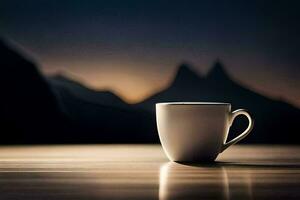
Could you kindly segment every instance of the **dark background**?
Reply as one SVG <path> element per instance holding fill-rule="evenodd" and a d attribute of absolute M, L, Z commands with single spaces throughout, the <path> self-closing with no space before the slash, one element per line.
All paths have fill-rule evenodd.
<path fill-rule="evenodd" d="M 0 1 L 0 65 L 1 69 L 0 78 L 1 97 L 0 102 L 1 144 L 30 143 L 147 143 L 158 142 L 155 123 L 154 106 L 155 102 L 172 101 L 219 101 L 232 103 L 233 109 L 247 108 L 255 119 L 255 129 L 243 142 L 248 143 L 299 143 L 298 137 L 300 117 L 299 36 L 300 31 L 298 23 L 300 18 L 298 1 L 74 1 L 52 1 L 48 0 L 36 1 L 31 0 L 23 1 Z M 235 123 L 231 132 L 231 137 L 246 126 L 246 121 L 242 118 Z"/>

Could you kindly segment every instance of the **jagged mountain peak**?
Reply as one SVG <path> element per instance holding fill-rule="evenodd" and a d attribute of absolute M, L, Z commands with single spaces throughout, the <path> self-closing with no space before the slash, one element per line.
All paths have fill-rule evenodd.
<path fill-rule="evenodd" d="M 219 60 L 215 61 L 215 62 L 207 75 L 207 78 L 210 79 L 216 79 L 220 80 L 225 79 L 230 79 L 228 74 L 225 68 L 223 63 Z"/>
<path fill-rule="evenodd" d="M 191 65 L 186 63 L 181 63 L 178 68 L 177 73 L 178 74 L 183 74 L 188 73 L 195 74 L 194 70 L 193 70 Z"/>
<path fill-rule="evenodd" d="M 180 64 L 177 70 L 177 72 L 174 79 L 173 84 L 184 84 L 189 82 L 200 81 L 202 78 L 193 68 L 190 64 L 185 63 L 181 63 L 183 64 Z"/>

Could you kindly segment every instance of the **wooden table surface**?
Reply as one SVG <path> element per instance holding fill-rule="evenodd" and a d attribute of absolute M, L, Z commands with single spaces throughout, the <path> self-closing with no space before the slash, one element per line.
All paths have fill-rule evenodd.
<path fill-rule="evenodd" d="M 216 164 L 204 164 L 186 165 L 174 163 L 168 161 L 159 145 L 60 145 L 56 146 L 0 146 L 0 199 L 99 199 L 157 199 L 161 200 L 170 199 L 300 199 L 300 146 L 249 146 L 235 145 L 219 155 Z"/>

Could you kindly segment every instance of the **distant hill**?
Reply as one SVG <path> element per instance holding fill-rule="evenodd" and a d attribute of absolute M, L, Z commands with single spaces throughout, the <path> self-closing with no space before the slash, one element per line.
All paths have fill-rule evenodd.
<path fill-rule="evenodd" d="M 146 143 L 158 141 L 156 134 L 155 121 L 152 115 L 148 112 L 134 107 L 126 103 L 113 93 L 108 91 L 96 91 L 88 88 L 76 81 L 62 75 L 55 75 L 53 76 L 47 77 L 47 79 L 58 99 L 60 104 L 68 118 L 75 124 L 76 130 L 79 139 L 78 142 L 122 143 L 129 143 L 146 142 Z M 85 134 L 84 138 L 81 134 Z"/>
<path fill-rule="evenodd" d="M 123 102 L 120 98 L 109 92 L 97 92 L 89 89 L 76 82 L 61 76 L 57 76 L 46 78 L 38 71 L 36 66 L 3 41 L 0 41 L 0 59 L 1 73 L 0 86 L 2 93 L 0 100 L 0 120 L 1 144 L 18 144 L 41 143 L 126 143 L 151 142 L 158 141 L 155 131 L 155 120 L 147 111 L 137 110 L 131 106 Z"/>
<path fill-rule="evenodd" d="M 58 74 L 47 77 L 47 79 L 50 83 L 50 85 L 54 86 L 55 90 L 59 96 L 65 90 L 67 90 L 78 98 L 79 98 L 87 102 L 99 104 L 101 105 L 117 107 L 122 108 L 128 108 L 128 104 L 123 101 L 123 100 L 113 93 L 109 91 L 97 91 L 90 89 L 76 81 L 71 79 L 66 76 L 62 74 Z"/>
<path fill-rule="evenodd" d="M 210 71 L 206 76 L 200 76 L 188 64 L 183 64 L 179 67 L 174 79 L 170 85 L 165 89 L 150 97 L 137 105 L 140 108 L 150 111 L 154 113 L 155 103 L 159 102 L 182 101 L 199 101 L 228 102 L 232 104 L 232 110 L 239 108 L 244 108 L 249 110 L 255 120 L 255 126 L 252 133 L 243 142 L 254 143 L 299 143 L 298 137 L 297 135 L 300 131 L 298 123 L 300 122 L 300 110 L 284 102 L 273 100 L 256 93 L 243 86 L 229 76 L 221 62 L 216 62 Z M 239 119 L 240 123 L 235 123 L 232 133 L 239 133 L 241 129 L 246 126 L 246 122 Z"/>
<path fill-rule="evenodd" d="M 194 71 L 192 66 L 183 63 L 179 68 L 173 80 L 168 87 L 138 104 L 130 105 L 111 92 L 91 90 L 80 83 L 63 75 L 56 75 L 48 77 L 43 76 L 37 69 L 36 65 L 24 57 L 0 39 L 0 64 L 1 68 L 0 79 L 0 87 L 2 94 L 0 98 L 0 120 L 1 144 L 56 143 L 157 143 L 158 139 L 155 121 L 155 103 L 173 101 L 216 101 L 232 103 L 232 110 L 239 108 L 245 108 L 249 110 L 255 120 L 255 126 L 252 133 L 242 142 L 247 143 L 300 143 L 297 136 L 299 132 L 300 110 L 286 103 L 268 98 L 254 92 L 232 79 L 225 69 L 221 62 L 216 62 L 209 73 L 205 76 L 200 75 Z M 231 137 L 240 132 L 247 123 L 243 118 L 233 125 Z"/>
<path fill-rule="evenodd" d="M 1 92 L 0 103 L 0 123 L 1 138 L 0 143 L 33 143 L 37 142 L 51 143 L 56 136 L 57 130 L 64 131 L 67 122 L 62 113 L 56 98 L 47 82 L 32 62 L 22 56 L 10 47 L 11 46 L 0 39 L 0 88 Z"/>

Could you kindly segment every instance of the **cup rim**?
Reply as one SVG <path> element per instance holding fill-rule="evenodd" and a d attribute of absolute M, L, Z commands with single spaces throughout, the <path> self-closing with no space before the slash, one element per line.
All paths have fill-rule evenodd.
<path fill-rule="evenodd" d="M 161 103 L 156 103 L 156 105 L 200 105 L 198 106 L 205 105 L 231 105 L 230 103 L 224 102 L 159 102 Z"/>

